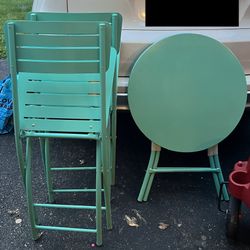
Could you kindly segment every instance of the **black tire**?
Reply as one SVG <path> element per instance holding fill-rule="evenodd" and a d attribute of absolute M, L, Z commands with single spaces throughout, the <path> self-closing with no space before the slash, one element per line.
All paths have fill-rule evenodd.
<path fill-rule="evenodd" d="M 241 200 L 235 198 L 231 196 L 229 202 L 229 207 L 227 211 L 226 222 L 226 236 L 231 239 L 235 240 L 237 238 L 237 234 L 239 225 L 239 220 L 241 205 Z"/>

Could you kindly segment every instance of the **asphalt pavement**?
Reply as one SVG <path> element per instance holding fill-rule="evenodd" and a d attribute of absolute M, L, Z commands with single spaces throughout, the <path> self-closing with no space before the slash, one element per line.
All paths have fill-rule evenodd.
<path fill-rule="evenodd" d="M 105 228 L 105 219 L 103 230 L 103 245 L 100 249 L 158 249 L 199 249 L 219 250 L 228 249 L 250 249 L 250 210 L 243 205 L 238 237 L 237 241 L 230 241 L 225 234 L 226 215 L 217 209 L 217 198 L 211 173 L 174 173 L 156 175 L 150 194 L 148 202 L 141 203 L 137 202 L 137 198 L 149 158 L 150 148 L 150 142 L 139 130 L 134 123 L 129 111 L 119 111 L 118 116 L 116 184 L 112 189 L 112 207 L 113 229 L 109 231 Z M 38 249 L 55 250 L 70 249 L 74 250 L 98 248 L 94 245 L 96 235 L 68 232 L 46 231 L 38 241 L 34 242 L 31 237 L 31 232 L 28 219 L 25 193 L 17 163 L 13 132 L 0 136 L 0 250 Z M 235 163 L 240 160 L 246 161 L 250 154 L 250 109 L 246 109 L 241 121 L 235 129 L 224 141 L 219 144 L 219 154 L 225 179 L 227 178 Z M 94 143 L 88 141 L 65 139 L 52 140 L 52 164 L 67 166 L 73 166 L 81 164 L 90 165 L 94 163 L 95 157 Z M 94 222 L 94 214 L 69 210 L 56 210 L 46 209 L 39 212 L 42 221 L 48 224 L 82 226 Z M 160 165 L 183 166 L 201 166 L 208 165 L 207 155 L 205 151 L 188 154 L 184 154 L 163 150 L 160 159 Z M 35 139 L 33 157 L 34 193 L 34 199 L 46 201 L 46 191 L 44 173 L 38 143 Z M 88 184 L 93 184 L 91 175 L 65 173 L 54 176 L 56 186 L 84 187 Z M 84 195 L 69 196 L 60 194 L 55 197 L 58 202 L 66 199 L 84 203 Z M 4 77 L 8 72 L 4 59 L 0 64 L 0 77 Z M 223 208 L 227 209 L 228 203 L 222 203 Z M 130 224 L 128 218 L 132 219 L 135 223 Z M 87 195 L 86 200 L 93 199 Z"/>

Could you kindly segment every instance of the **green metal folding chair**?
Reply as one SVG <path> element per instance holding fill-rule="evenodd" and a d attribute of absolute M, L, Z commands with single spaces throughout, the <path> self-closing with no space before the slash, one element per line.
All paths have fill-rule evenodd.
<path fill-rule="evenodd" d="M 112 30 L 112 40 L 111 45 L 115 48 L 117 53 L 116 70 L 116 76 L 114 77 L 113 90 L 112 100 L 111 121 L 111 132 L 110 139 L 111 154 L 112 182 L 113 186 L 115 183 L 115 179 L 116 157 L 116 133 L 117 107 L 116 109 L 117 103 L 117 83 L 119 67 L 120 57 L 120 46 L 121 36 L 122 20 L 122 16 L 118 13 L 61 13 L 39 12 L 30 12 L 26 14 L 26 19 L 36 21 L 105 21 L 111 24 Z M 42 148 L 44 148 L 44 142 L 42 141 Z"/>
<path fill-rule="evenodd" d="M 209 37 L 196 34 L 180 34 L 163 39 L 149 47 L 141 56 L 135 64 L 130 76 L 128 88 L 128 98 L 130 110 L 137 125 L 147 138 L 152 141 L 150 160 L 137 201 L 147 201 L 154 177 L 156 173 L 189 172 L 208 172 L 212 173 L 218 195 L 221 185 L 224 181 L 218 155 L 218 144 L 231 133 L 238 123 L 244 111 L 247 96 L 246 79 L 241 65 L 232 52 L 219 42 Z M 161 148 L 179 152 L 195 152 L 208 149 L 209 166 L 195 167 L 158 167 Z M 228 195 L 225 185 L 223 191 L 223 199 L 228 201 Z"/>
<path fill-rule="evenodd" d="M 39 230 L 55 230 L 96 233 L 96 245 L 102 245 L 102 210 L 106 210 L 106 218 L 108 230 L 112 228 L 110 197 L 111 187 L 109 160 L 109 128 L 110 114 L 112 107 L 113 83 L 116 76 L 116 68 L 117 50 L 111 46 L 111 25 L 106 22 L 84 21 L 70 22 L 8 21 L 5 25 L 5 33 L 7 44 L 9 66 L 13 84 L 14 118 L 16 146 L 20 166 L 24 180 L 28 204 L 28 210 L 30 218 L 33 238 L 37 239 L 39 235 Z M 34 202 L 32 198 L 31 174 L 32 140 L 34 138 L 44 138 L 44 159 L 46 167 L 46 175 L 48 188 L 49 202 L 54 202 L 54 193 L 95 192 L 95 205 L 77 205 L 53 204 Z M 50 166 L 49 149 L 49 138 L 66 138 L 96 140 L 96 166 L 92 167 L 83 166 L 74 168 L 57 168 Z M 81 228 L 40 225 L 37 218 L 36 207 L 72 209 L 88 209 L 96 211 L 96 228 Z M 66 172 L 71 171 L 96 171 L 96 187 L 92 189 L 72 189 L 66 188 L 58 189 L 52 186 L 52 177 L 50 172 L 61 171 Z M 26 142 L 25 158 L 23 156 L 22 141 Z M 105 206 L 102 205 L 102 192 L 104 190 Z"/>

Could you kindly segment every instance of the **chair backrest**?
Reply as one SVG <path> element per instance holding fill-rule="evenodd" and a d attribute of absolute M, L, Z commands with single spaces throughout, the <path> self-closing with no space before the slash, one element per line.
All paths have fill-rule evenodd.
<path fill-rule="evenodd" d="M 110 23 L 112 27 L 112 45 L 116 50 L 118 54 L 120 50 L 121 33 L 122 25 L 122 16 L 118 13 L 64 13 L 42 12 L 28 12 L 26 16 L 26 19 L 36 21 L 104 21 Z"/>
<path fill-rule="evenodd" d="M 15 122 L 16 127 L 23 131 L 27 131 L 48 133 L 101 133 L 102 127 L 102 121 L 106 119 L 106 110 L 105 106 L 106 96 L 106 74 L 109 68 L 110 56 L 111 50 L 111 24 L 104 22 L 54 22 L 48 21 L 44 22 L 34 21 L 8 21 L 5 25 L 5 32 L 8 43 L 8 57 L 13 84 L 13 91 Z"/>

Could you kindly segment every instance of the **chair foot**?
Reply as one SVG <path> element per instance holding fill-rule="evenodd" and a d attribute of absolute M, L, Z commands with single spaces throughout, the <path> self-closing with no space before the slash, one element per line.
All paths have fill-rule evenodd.
<path fill-rule="evenodd" d="M 106 216 L 106 225 L 108 230 L 112 230 L 113 227 L 112 224 L 111 211 L 109 215 L 108 213 Z"/>
<path fill-rule="evenodd" d="M 98 247 L 102 247 L 103 244 L 102 243 L 98 244 L 96 241 L 96 246 Z"/>
<path fill-rule="evenodd" d="M 112 222 L 113 221 L 107 220 L 107 228 L 108 230 L 112 230 L 113 227 Z"/>
<path fill-rule="evenodd" d="M 41 232 L 35 229 L 33 229 L 32 232 L 32 237 L 34 241 L 37 241 L 42 237 L 43 233 L 44 232 Z"/>
<path fill-rule="evenodd" d="M 102 233 L 97 234 L 99 233 L 97 233 L 96 241 L 96 245 L 99 247 L 102 246 L 103 242 L 102 241 Z"/>

